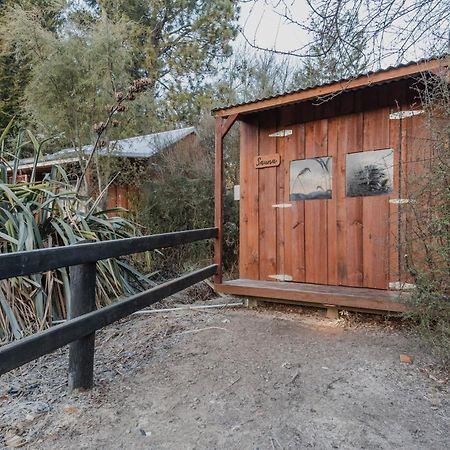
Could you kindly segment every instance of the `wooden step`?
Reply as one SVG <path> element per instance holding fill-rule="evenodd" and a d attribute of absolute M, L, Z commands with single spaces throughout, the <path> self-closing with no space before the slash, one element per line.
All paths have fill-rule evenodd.
<path fill-rule="evenodd" d="M 215 285 L 216 291 L 227 294 L 262 298 L 268 301 L 284 301 L 321 306 L 335 306 L 343 309 L 394 312 L 403 312 L 407 310 L 404 300 L 407 294 L 396 291 L 340 286 L 317 285 L 313 284 L 242 279 L 228 281 Z"/>

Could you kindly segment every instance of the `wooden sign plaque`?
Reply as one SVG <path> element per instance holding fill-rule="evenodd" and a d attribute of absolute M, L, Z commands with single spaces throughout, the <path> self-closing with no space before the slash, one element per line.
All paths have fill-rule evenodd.
<path fill-rule="evenodd" d="M 271 154 L 269 155 L 261 155 L 254 158 L 254 164 L 256 169 L 259 169 L 271 167 L 276 167 L 280 165 L 281 159 L 280 154 Z"/>

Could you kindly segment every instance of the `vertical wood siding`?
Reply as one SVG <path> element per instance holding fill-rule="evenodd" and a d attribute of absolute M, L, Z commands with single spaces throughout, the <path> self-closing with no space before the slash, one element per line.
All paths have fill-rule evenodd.
<path fill-rule="evenodd" d="M 308 283 L 327 284 L 328 278 L 328 260 L 327 253 L 328 249 L 327 228 L 327 206 L 328 200 L 311 200 L 309 201 L 304 201 L 305 215 L 305 262 L 306 274 L 305 281 Z M 305 124 L 305 159 L 326 156 L 328 155 L 328 119 L 322 119 Z"/>
<path fill-rule="evenodd" d="M 113 184 L 108 188 L 107 201 L 107 208 L 114 208 L 119 207 L 127 209 L 131 208 L 135 199 L 136 199 L 139 194 L 138 190 L 135 186 L 131 185 L 117 185 Z"/>
<path fill-rule="evenodd" d="M 249 116 L 241 123 L 240 204 L 240 278 L 270 280 L 270 275 L 283 274 L 292 276 L 293 281 L 321 284 L 387 289 L 390 281 L 399 281 L 403 270 L 398 245 L 398 206 L 388 202 L 407 188 L 405 180 L 399 181 L 400 161 L 419 170 L 418 159 L 427 157 L 423 145 L 425 137 L 413 131 L 421 128 L 422 115 L 405 120 L 389 120 L 389 114 L 399 109 L 398 104 L 405 104 L 408 95 L 396 94 L 394 87 L 377 87 L 340 96 L 338 100 L 316 108 L 310 104 L 290 106 Z M 394 191 L 389 195 L 365 197 L 346 197 L 346 154 L 394 148 Z M 332 198 L 328 200 L 313 200 L 299 201 L 289 200 L 290 184 L 290 161 L 321 156 L 332 156 Z M 282 161 L 278 168 L 254 169 L 254 156 L 279 153 Z M 269 137 L 270 133 L 287 128 L 293 130 L 291 135 L 280 138 Z M 273 208 L 272 204 L 290 203 L 292 208 Z"/>
<path fill-rule="evenodd" d="M 277 262 L 276 209 L 271 206 L 277 203 L 277 167 L 272 167 L 261 169 L 255 169 L 251 160 L 252 170 L 258 170 L 259 182 L 259 237 L 260 279 L 270 279 L 269 276 L 277 274 Z M 259 155 L 272 154 L 276 153 L 277 139 L 268 135 L 276 131 L 276 114 L 265 114 L 260 118 L 259 135 Z"/>
<path fill-rule="evenodd" d="M 258 155 L 259 141 L 259 126 L 257 120 L 241 121 L 240 128 L 240 146 L 241 150 L 240 155 L 240 248 L 239 269 L 241 278 L 255 279 L 259 279 L 259 183 L 258 177 L 260 172 L 253 169 L 253 163 L 254 157 Z"/>

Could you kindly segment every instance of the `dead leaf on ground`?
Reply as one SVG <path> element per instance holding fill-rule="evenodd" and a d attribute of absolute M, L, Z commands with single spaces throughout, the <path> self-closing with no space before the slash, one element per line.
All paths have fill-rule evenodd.
<path fill-rule="evenodd" d="M 78 407 L 77 409 L 74 405 L 67 405 L 64 407 L 64 411 L 67 413 L 74 414 L 79 413 Z"/>
<path fill-rule="evenodd" d="M 400 360 L 401 362 L 411 364 L 413 361 L 413 357 L 410 355 L 401 353 L 400 356 Z"/>

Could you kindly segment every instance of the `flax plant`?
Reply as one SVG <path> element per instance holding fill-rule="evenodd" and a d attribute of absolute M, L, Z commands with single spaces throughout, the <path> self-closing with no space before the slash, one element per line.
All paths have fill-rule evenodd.
<path fill-rule="evenodd" d="M 0 136 L 0 254 L 52 247 L 71 245 L 83 240 L 102 241 L 131 237 L 138 234 L 137 228 L 121 214 L 125 211 L 121 208 L 102 210 L 99 206 L 102 195 L 86 200 L 76 195 L 76 190 L 64 169 L 56 164 L 41 181 L 37 181 L 37 166 L 44 142 L 39 142 L 31 132 L 19 133 L 11 151 L 6 144 L 11 122 Z M 40 330 L 51 325 L 53 321 L 66 318 L 70 299 L 69 268 L 62 268 L 41 274 L 12 278 L 0 281 L 0 341 L 6 342 Z M 135 293 L 137 289 L 148 287 L 151 283 L 148 276 L 135 269 L 128 259 L 111 259 L 97 262 L 97 298 L 98 306 L 104 305 L 121 296 Z M 33 147 L 35 157 L 29 180 L 21 183 L 18 163 L 21 151 L 26 144 Z"/>

